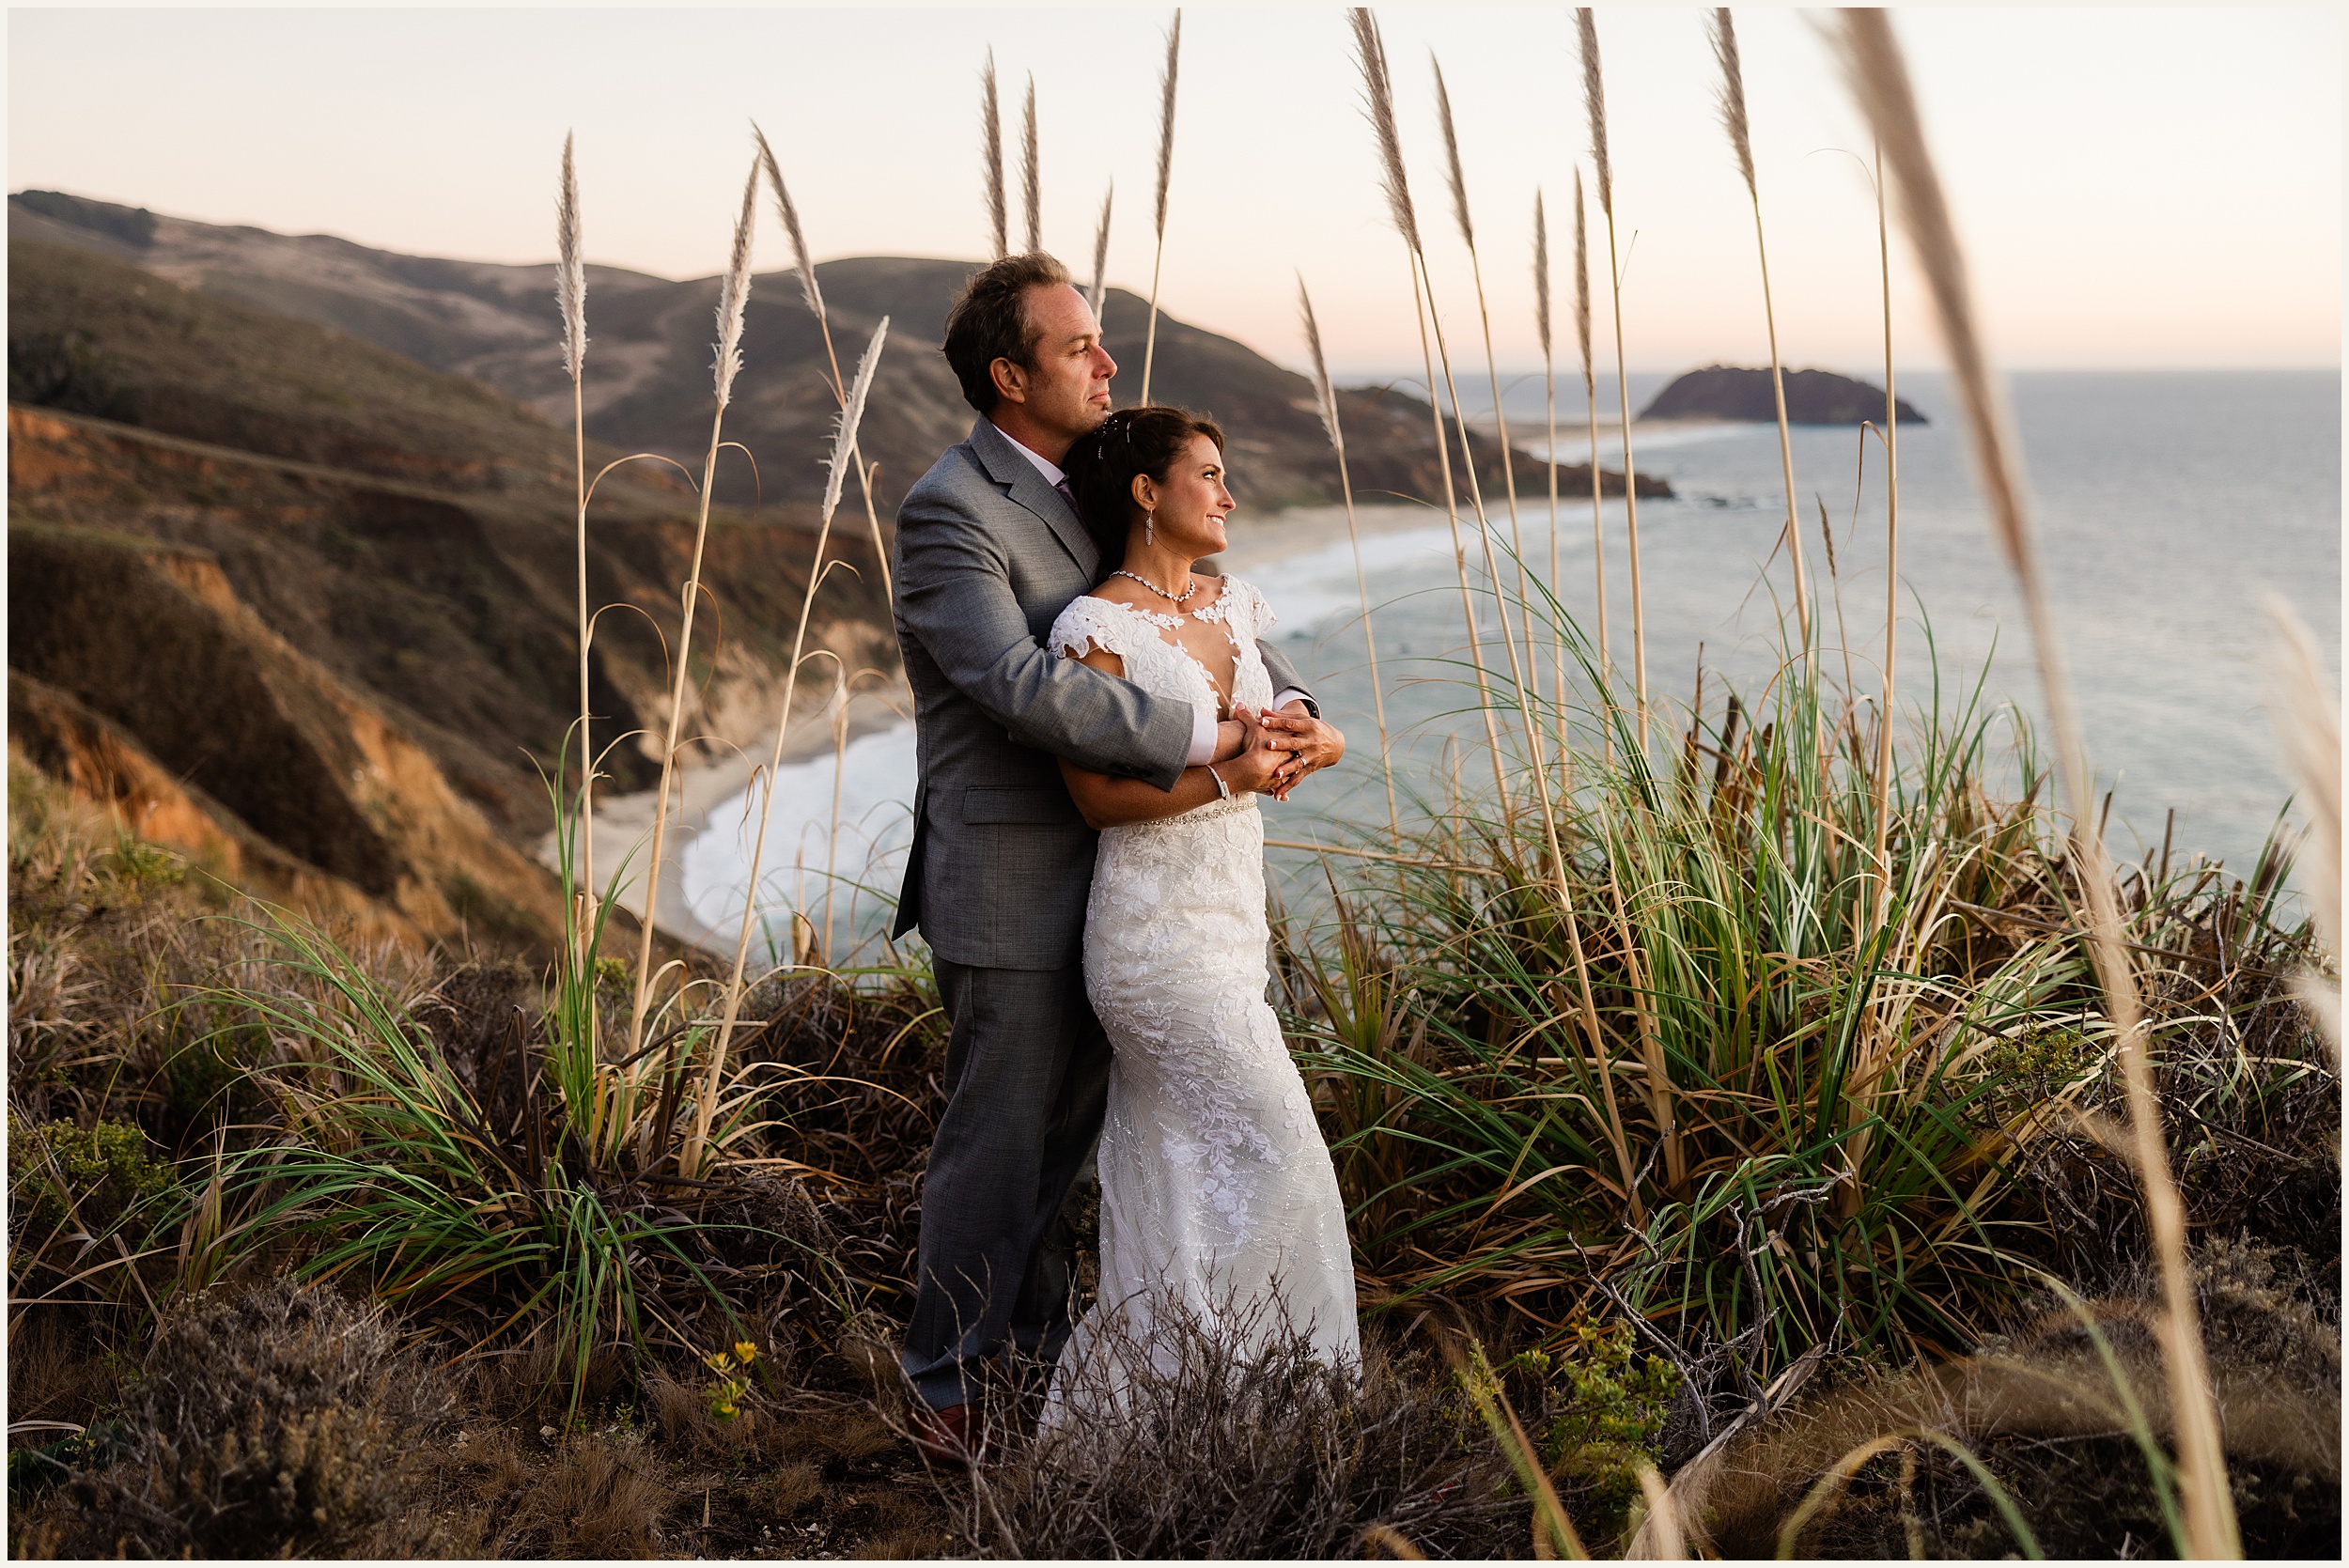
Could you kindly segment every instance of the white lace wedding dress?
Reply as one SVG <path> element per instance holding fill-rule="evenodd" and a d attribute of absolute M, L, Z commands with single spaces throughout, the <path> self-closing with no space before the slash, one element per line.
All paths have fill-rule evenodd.
<path fill-rule="evenodd" d="M 1343 1203 L 1308 1094 L 1267 1000 L 1268 950 L 1262 820 L 1253 795 L 1239 793 L 1170 818 L 1102 831 L 1088 908 L 1083 958 L 1088 994 L 1115 1050 L 1097 1162 L 1101 1188 L 1100 1282 L 1097 1303 L 1075 1330 L 1055 1374 L 1048 1421 L 1115 1406 L 1138 1349 L 1172 1373 L 1178 1317 L 1231 1339 L 1261 1343 L 1283 1327 L 1306 1336 L 1321 1358 L 1336 1366 L 1360 1361 L 1355 1290 Z M 1194 702 L 1217 698 L 1206 668 L 1161 631 L 1179 620 L 1089 596 L 1074 599 L 1050 629 L 1050 647 L 1072 658 L 1097 646 L 1122 659 L 1125 678 L 1155 694 Z M 1260 708 L 1274 695 L 1255 644 L 1274 620 L 1260 592 L 1228 577 L 1220 598 L 1192 618 L 1220 625 L 1236 644 L 1234 702 Z"/>

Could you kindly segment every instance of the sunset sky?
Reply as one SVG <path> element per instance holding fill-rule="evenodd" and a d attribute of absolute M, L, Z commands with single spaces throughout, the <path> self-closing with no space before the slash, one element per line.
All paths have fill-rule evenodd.
<path fill-rule="evenodd" d="M 991 44 L 1003 77 L 1008 143 L 1030 72 L 1039 93 L 1046 243 L 1083 271 L 1103 187 L 1116 180 L 1111 279 L 1146 291 L 1163 8 L 1091 6 L 1061 9 L 12 9 L 9 18 L 8 179 L 204 220 L 337 235 L 402 252 L 520 262 L 552 256 L 552 194 L 564 132 L 577 130 L 589 257 L 678 278 L 718 270 L 758 119 L 774 141 L 819 258 L 860 254 L 978 256 L 987 244 L 977 131 L 980 68 Z M 2341 35 L 2331 9 L 1966 9 L 1898 14 L 2000 355 L 2009 367 L 2330 366 L 2340 363 Z M 1162 298 L 1165 308 L 1296 365 L 1295 272 L 1310 281 L 1340 374 L 1392 369 L 1418 358 L 1400 245 L 1386 223 L 1342 11 L 1328 7 L 1187 8 Z M 1587 151 L 1570 10 L 1529 8 L 1381 9 L 1423 223 L 1454 333 L 1471 331 L 1475 299 L 1444 191 L 1428 61 L 1433 48 L 1449 79 L 1501 363 L 1534 367 L 1530 212 L 1537 185 L 1548 197 L 1564 359 L 1570 359 L 1572 188 Z M 1597 13 L 1612 125 L 1626 346 L 1635 370 L 1765 357 L 1751 217 L 1711 104 L 1717 77 L 1698 9 L 1604 8 Z M 1807 12 L 1737 10 L 1782 342 L 1787 360 L 1864 371 L 1879 354 L 1875 213 L 1860 162 L 1868 144 Z M 1910 269 L 1895 250 L 1896 332 L 1910 364 L 1937 363 Z M 1605 340 L 1606 229 L 1592 194 L 1593 252 Z M 758 265 L 786 266 L 787 245 L 764 209 Z"/>

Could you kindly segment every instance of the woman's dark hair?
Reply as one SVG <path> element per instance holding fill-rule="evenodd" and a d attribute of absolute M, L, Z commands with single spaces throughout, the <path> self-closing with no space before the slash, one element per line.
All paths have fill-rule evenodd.
<path fill-rule="evenodd" d="M 1071 279 L 1063 264 L 1044 252 L 1005 256 L 971 275 L 949 309 L 941 349 L 956 375 L 966 401 L 980 414 L 990 414 L 1001 397 L 990 372 L 993 362 L 1002 357 L 1034 371 L 1036 336 L 1026 309 L 1026 294 L 1031 287 L 1067 285 Z"/>
<path fill-rule="evenodd" d="M 1063 463 L 1081 516 L 1103 553 L 1103 570 L 1114 569 L 1123 562 L 1128 531 L 1140 513 L 1132 495 L 1132 480 L 1141 474 L 1163 484 L 1196 436 L 1206 436 L 1221 451 L 1225 434 L 1214 421 L 1177 408 L 1154 404 L 1112 412 L 1101 426 L 1073 442 Z"/>

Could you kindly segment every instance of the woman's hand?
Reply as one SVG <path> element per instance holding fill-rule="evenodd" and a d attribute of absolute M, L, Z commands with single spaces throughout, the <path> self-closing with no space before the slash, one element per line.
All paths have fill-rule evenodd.
<path fill-rule="evenodd" d="M 1254 710 L 1236 704 L 1232 714 L 1242 725 L 1243 740 L 1241 753 L 1231 761 L 1216 765 L 1216 769 L 1231 791 L 1273 794 L 1288 785 L 1295 763 L 1286 743 L 1276 743 Z"/>

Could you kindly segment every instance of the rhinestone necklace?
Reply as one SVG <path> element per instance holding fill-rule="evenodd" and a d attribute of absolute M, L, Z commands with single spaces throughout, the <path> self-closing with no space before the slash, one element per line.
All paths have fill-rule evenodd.
<path fill-rule="evenodd" d="M 1188 601 L 1197 591 L 1198 583 L 1194 579 L 1179 596 L 1173 593 L 1147 579 L 1128 570 L 1118 568 L 1112 574 L 1128 578 L 1140 583 L 1171 603 L 1179 605 Z"/>

